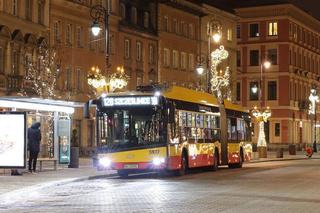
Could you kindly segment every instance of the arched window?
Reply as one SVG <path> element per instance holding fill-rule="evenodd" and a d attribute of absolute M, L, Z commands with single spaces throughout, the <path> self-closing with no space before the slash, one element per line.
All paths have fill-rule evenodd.
<path fill-rule="evenodd" d="M 123 20 L 126 18 L 126 9 L 124 4 L 122 2 L 120 5 L 120 15 Z"/>
<path fill-rule="evenodd" d="M 148 12 L 144 12 L 144 26 L 145 28 L 149 28 L 149 13 Z"/>

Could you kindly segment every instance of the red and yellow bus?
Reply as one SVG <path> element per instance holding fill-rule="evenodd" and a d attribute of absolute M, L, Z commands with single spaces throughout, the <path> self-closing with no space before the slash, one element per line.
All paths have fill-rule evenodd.
<path fill-rule="evenodd" d="M 189 168 L 208 167 L 216 171 L 219 165 L 227 165 L 231 167 L 242 167 L 243 161 L 250 160 L 252 149 L 251 143 L 250 116 L 248 112 L 239 106 L 225 100 L 223 104 L 219 104 L 216 98 L 210 94 L 175 86 L 164 89 L 153 86 L 141 86 L 135 91 L 109 94 L 91 102 L 96 105 L 97 113 L 97 161 L 97 170 L 108 169 L 117 170 L 120 176 L 126 176 L 131 173 L 146 171 L 172 171 L 179 175 L 183 175 Z"/>

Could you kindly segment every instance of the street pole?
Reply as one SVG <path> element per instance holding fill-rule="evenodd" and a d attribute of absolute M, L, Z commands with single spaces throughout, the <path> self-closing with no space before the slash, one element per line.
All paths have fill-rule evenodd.
<path fill-rule="evenodd" d="M 315 111 L 314 120 L 314 136 L 313 151 L 316 152 L 317 152 L 317 148 L 316 137 L 316 126 L 317 120 L 316 103 L 315 105 L 315 109 L 314 113 Z"/>

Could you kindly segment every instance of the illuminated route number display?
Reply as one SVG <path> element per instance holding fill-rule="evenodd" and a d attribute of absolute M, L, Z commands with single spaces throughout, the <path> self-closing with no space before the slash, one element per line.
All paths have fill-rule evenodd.
<path fill-rule="evenodd" d="M 149 97 L 108 97 L 104 98 L 102 102 L 103 106 L 118 106 L 141 105 L 158 105 L 158 97 L 151 96 Z"/>

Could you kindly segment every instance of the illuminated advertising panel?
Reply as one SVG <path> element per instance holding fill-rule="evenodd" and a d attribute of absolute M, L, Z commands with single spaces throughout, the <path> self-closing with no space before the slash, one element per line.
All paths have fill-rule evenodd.
<path fill-rule="evenodd" d="M 22 112 L 1 112 L 0 115 L 0 168 L 25 168 L 26 164 L 26 114 Z"/>
<path fill-rule="evenodd" d="M 151 105 L 158 105 L 158 97 L 152 96 L 141 96 L 139 97 L 105 97 L 102 102 L 103 106 L 109 107 L 116 106 L 128 106 Z"/>

